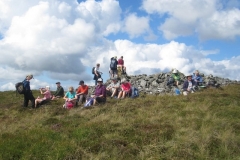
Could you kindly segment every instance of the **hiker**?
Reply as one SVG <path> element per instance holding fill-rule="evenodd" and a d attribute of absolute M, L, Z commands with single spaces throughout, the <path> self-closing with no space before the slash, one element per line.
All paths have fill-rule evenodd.
<path fill-rule="evenodd" d="M 118 99 L 123 99 L 127 96 L 130 96 L 131 92 L 131 85 L 124 77 L 121 81 L 121 91 L 119 92 Z"/>
<path fill-rule="evenodd" d="M 110 67 L 110 72 L 111 78 L 113 78 L 117 76 L 117 64 L 118 66 L 117 56 L 111 58 Z"/>
<path fill-rule="evenodd" d="M 195 89 L 194 89 L 196 85 L 196 82 L 192 79 L 192 75 L 188 75 L 187 78 L 188 79 L 184 82 L 183 87 L 183 95 L 185 95 L 185 96 L 189 94 L 190 93 L 194 93 Z"/>
<path fill-rule="evenodd" d="M 63 87 L 62 87 L 60 82 L 56 82 L 57 88 L 57 89 L 53 95 L 51 100 L 58 99 L 64 97 L 64 91 Z"/>
<path fill-rule="evenodd" d="M 203 80 L 201 76 L 200 77 L 199 72 L 197 69 L 194 74 L 193 72 L 192 80 L 193 79 L 196 83 L 196 85 L 201 86 L 203 82 Z"/>
<path fill-rule="evenodd" d="M 39 103 L 41 106 L 42 104 L 47 102 L 51 99 L 51 95 L 50 88 L 51 87 L 47 86 L 44 88 L 40 88 L 40 93 L 45 96 L 42 98 L 41 99 L 38 95 L 37 99 L 35 99 L 35 109 Z"/>
<path fill-rule="evenodd" d="M 78 103 L 79 101 L 82 105 L 83 104 L 87 97 L 88 93 L 88 86 L 84 84 L 84 82 L 82 79 L 79 83 L 79 86 L 76 92 L 78 99 Z M 77 105 L 77 102 L 76 103 Z"/>
<path fill-rule="evenodd" d="M 108 93 L 109 91 L 111 94 L 111 98 L 116 97 L 116 99 L 119 92 L 120 85 L 117 80 L 117 78 L 112 78 L 112 80 L 111 85 L 110 83 L 106 89 Z"/>
<path fill-rule="evenodd" d="M 121 56 L 118 60 L 118 65 L 121 69 L 122 74 L 126 73 L 126 66 L 125 68 L 124 63 L 123 56 Z"/>
<path fill-rule="evenodd" d="M 180 77 L 179 73 L 177 69 L 173 69 L 171 77 L 172 77 L 173 82 L 175 86 L 178 86 L 180 83 Z"/>
<path fill-rule="evenodd" d="M 100 77 L 101 78 L 102 71 L 101 73 L 99 69 L 100 68 L 100 64 L 98 63 L 97 63 L 95 68 L 94 71 L 94 78 L 93 78 L 95 81 L 95 86 L 97 85 L 97 81 Z"/>
<path fill-rule="evenodd" d="M 68 91 L 63 98 L 64 100 L 65 98 L 65 105 L 64 103 L 63 108 L 68 108 L 69 109 L 73 107 L 76 102 L 77 98 L 76 92 L 75 92 L 73 87 L 71 85 L 68 90 Z"/>
<path fill-rule="evenodd" d="M 35 106 L 35 99 L 30 88 L 30 80 L 33 79 L 34 79 L 32 74 L 29 75 L 28 74 L 23 82 L 23 85 L 25 89 L 24 96 L 24 101 L 23 105 L 24 107 L 28 107 L 29 100 L 31 101 L 31 105 L 33 109 Z"/>
<path fill-rule="evenodd" d="M 95 94 L 93 98 L 94 98 L 93 105 L 95 105 L 97 103 L 105 103 L 106 101 L 106 88 L 104 84 L 103 86 L 103 80 L 102 78 L 98 78 L 97 82 L 98 84 L 95 89 Z"/>

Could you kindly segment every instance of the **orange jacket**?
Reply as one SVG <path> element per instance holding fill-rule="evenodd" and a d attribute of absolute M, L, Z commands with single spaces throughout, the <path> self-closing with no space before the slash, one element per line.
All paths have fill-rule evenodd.
<path fill-rule="evenodd" d="M 81 85 L 78 87 L 77 94 L 79 93 L 88 94 L 88 86 L 86 85 L 81 86 L 83 85 Z"/>

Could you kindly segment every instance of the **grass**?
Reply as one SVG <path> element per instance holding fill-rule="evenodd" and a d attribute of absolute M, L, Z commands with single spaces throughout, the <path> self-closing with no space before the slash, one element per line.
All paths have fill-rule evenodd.
<path fill-rule="evenodd" d="M 86 109 L 82 109 L 79 107 L 68 110 L 62 108 L 63 100 L 52 101 L 48 104 L 36 109 L 26 108 L 21 107 L 24 98 L 20 95 L 16 96 L 15 92 L 9 91 L 0 93 L 0 159 L 42 159 L 46 160 L 67 159 L 106 159 L 117 160 L 122 159 L 126 160 L 139 159 L 169 159 L 173 160 L 190 159 L 225 159 L 234 160 L 240 159 L 240 85 L 229 85 L 221 90 L 219 89 L 208 89 L 186 96 L 170 96 L 142 95 L 136 99 L 127 99 L 119 101 L 112 99 L 108 99 L 106 104 Z M 34 91 L 35 96 L 39 95 L 38 91 Z"/>

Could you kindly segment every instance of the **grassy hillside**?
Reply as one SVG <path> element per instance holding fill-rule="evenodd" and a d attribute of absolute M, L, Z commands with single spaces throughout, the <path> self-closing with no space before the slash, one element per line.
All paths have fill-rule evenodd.
<path fill-rule="evenodd" d="M 207 89 L 197 93 L 187 96 L 169 96 L 141 95 L 141 97 L 136 99 L 127 99 L 119 101 L 110 98 L 106 104 L 87 109 L 76 108 L 68 110 L 62 108 L 63 100 L 54 101 L 37 109 L 25 108 L 21 107 L 23 99 L 23 96 L 16 96 L 15 92 L 0 92 L 0 159 L 47 159 L 51 160 L 62 159 L 108 159 L 115 160 L 149 159 L 153 160 L 160 159 L 174 159 L 178 160 L 185 159 L 240 159 L 240 85 L 231 85 L 221 89 Z M 38 91 L 34 91 L 35 96 L 39 95 Z"/>

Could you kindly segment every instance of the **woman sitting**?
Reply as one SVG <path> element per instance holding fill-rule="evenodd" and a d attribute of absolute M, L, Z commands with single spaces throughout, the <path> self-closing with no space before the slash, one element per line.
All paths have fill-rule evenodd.
<path fill-rule="evenodd" d="M 78 98 L 75 91 L 74 92 L 74 88 L 72 87 L 73 86 L 69 87 L 68 91 L 63 98 L 64 100 L 65 98 L 65 105 L 64 103 L 63 108 L 72 108 L 76 102 L 76 101 Z"/>
<path fill-rule="evenodd" d="M 121 99 L 119 98 L 123 99 L 127 96 L 125 95 L 130 95 L 131 91 L 131 84 L 128 82 L 127 81 L 125 78 L 121 80 L 121 84 L 122 82 L 121 86 L 121 90 L 118 95 L 118 99 Z"/>
<path fill-rule="evenodd" d="M 51 99 L 51 95 L 50 88 L 51 87 L 47 86 L 44 88 L 40 88 L 40 93 L 45 96 L 42 98 L 41 99 L 38 95 L 37 99 L 35 99 L 35 108 L 36 108 L 38 104 L 44 104 L 42 103 L 46 102 Z"/>

